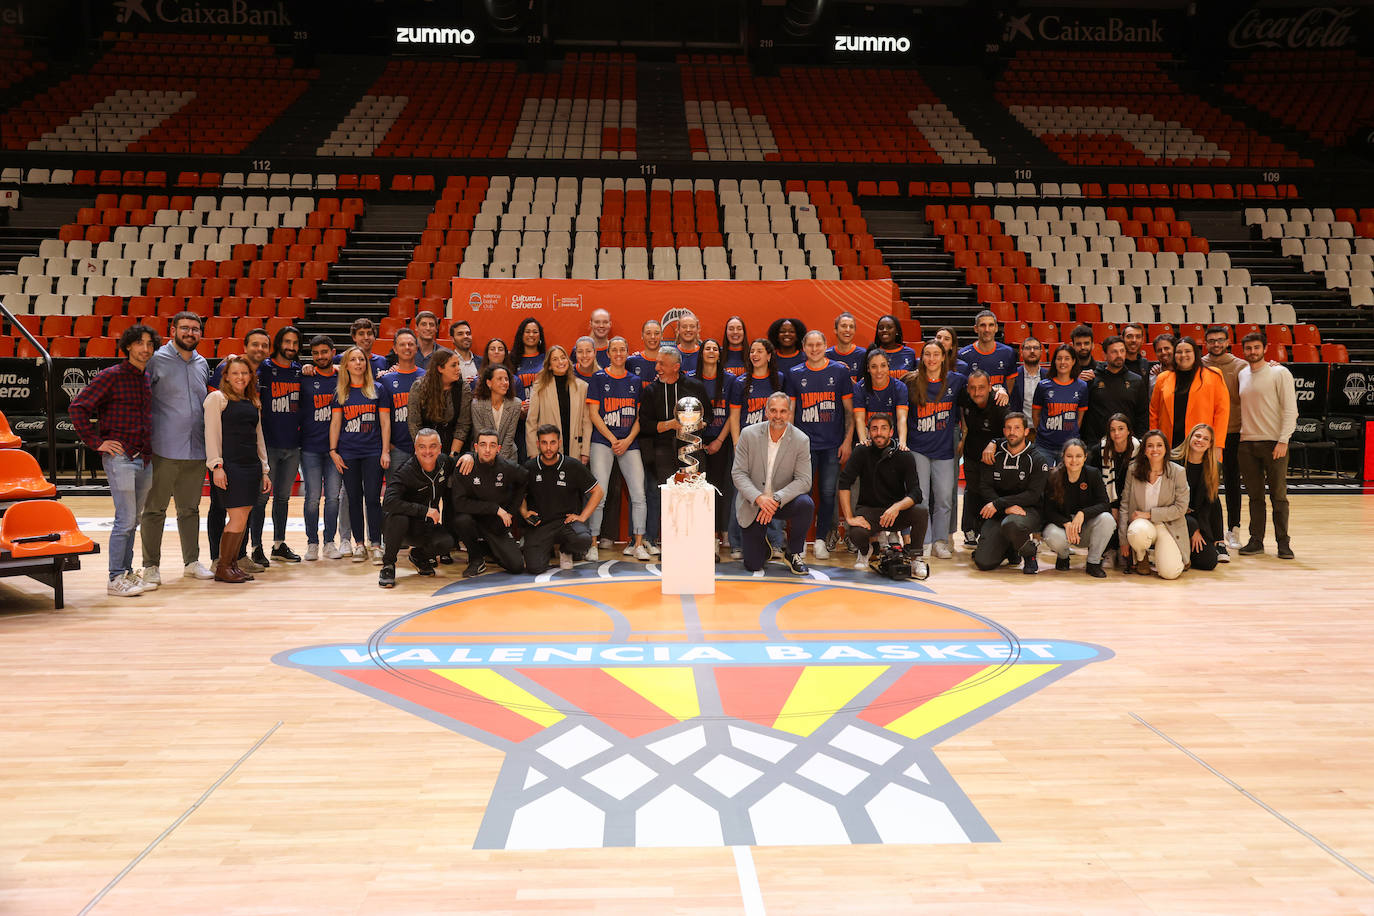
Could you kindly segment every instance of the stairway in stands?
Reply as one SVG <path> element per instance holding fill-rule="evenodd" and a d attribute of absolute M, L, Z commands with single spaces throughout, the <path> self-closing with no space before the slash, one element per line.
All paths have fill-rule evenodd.
<path fill-rule="evenodd" d="M 1232 267 L 1249 269 L 1253 283 L 1269 286 L 1274 301 L 1292 303 L 1300 322 L 1314 324 L 1320 329 L 1323 342 L 1345 344 L 1354 363 L 1374 361 L 1374 329 L 1366 313 L 1352 307 L 1346 291 L 1327 289 L 1321 277 L 1303 271 L 1300 258 L 1282 256 L 1278 239 L 1221 240 L 1211 239 L 1211 250 L 1230 254 Z"/>
<path fill-rule="evenodd" d="M 315 334 L 323 333 L 330 336 L 341 346 L 348 341 L 351 322 L 364 316 L 378 323 L 387 314 L 390 302 L 411 261 L 413 249 L 420 241 L 421 232 L 356 230 L 351 233 L 338 262 L 331 268 L 328 279 L 320 285 L 319 293 L 307 308 L 307 317 L 298 323 L 307 342 Z"/>
<path fill-rule="evenodd" d="M 920 72 L 927 83 L 949 109 L 997 161 L 1008 169 L 1013 166 L 1055 168 L 1064 165 L 1043 143 L 1013 116 L 995 97 L 993 83 L 976 67 L 923 66 Z"/>
<path fill-rule="evenodd" d="M 56 237 L 58 231 L 57 227 L 49 228 L 30 228 L 5 226 L 0 228 L 0 274 L 14 274 L 18 272 L 19 261 L 24 257 L 37 256 L 42 241 L 48 238 Z"/>
<path fill-rule="evenodd" d="M 680 71 L 676 64 L 640 62 L 636 68 L 637 112 L 636 124 L 637 156 L 641 162 L 684 161 L 692 159 L 685 121 Z"/>
<path fill-rule="evenodd" d="M 349 114 L 353 107 L 377 80 L 385 66 L 385 59 L 358 55 L 322 55 L 319 61 L 321 74 L 299 98 L 256 138 L 245 156 L 269 158 L 275 155 L 308 157 L 316 155 L 317 149 L 329 135 Z"/>
<path fill-rule="evenodd" d="M 883 236 L 875 239 L 903 299 L 911 310 L 911 316 L 919 320 L 926 337 L 936 328 L 945 325 L 961 328 L 970 326 L 977 307 L 975 292 L 966 285 L 964 271 L 955 269 L 952 255 L 944 251 L 940 239 L 912 237 L 899 238 Z"/>

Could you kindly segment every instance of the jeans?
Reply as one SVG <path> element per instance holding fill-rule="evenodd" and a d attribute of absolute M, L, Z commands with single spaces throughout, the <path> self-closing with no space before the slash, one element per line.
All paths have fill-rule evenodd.
<path fill-rule="evenodd" d="M 1103 512 L 1091 518 L 1086 518 L 1080 533 L 1080 544 L 1086 544 L 1088 554 L 1087 563 L 1100 565 L 1105 551 L 1117 529 L 1117 524 L 1110 512 Z M 1048 523 L 1043 530 L 1043 537 L 1045 542 L 1059 558 L 1067 558 L 1070 554 L 1070 545 L 1064 528 L 1054 523 Z"/>
<path fill-rule="evenodd" d="M 205 461 L 197 459 L 171 459 L 154 455 L 152 459 L 152 477 L 141 520 L 142 565 L 146 568 L 158 568 L 161 564 L 161 545 L 167 508 L 170 500 L 175 499 L 177 511 L 176 516 L 183 566 L 199 561 L 199 507 L 206 474 Z"/>
<path fill-rule="evenodd" d="M 271 498 L 274 544 L 284 542 L 289 510 L 289 502 L 301 461 L 301 449 L 267 448 L 267 454 L 272 490 Z M 260 543 L 260 535 L 254 543 Z"/>
<path fill-rule="evenodd" d="M 371 456 L 364 458 L 345 458 L 344 462 L 347 466 L 342 474 L 344 489 L 348 499 L 351 519 L 358 535 L 357 542 L 362 543 L 363 518 L 366 518 L 366 527 L 369 543 L 374 546 L 380 546 L 382 542 L 382 520 L 381 499 L 382 473 L 379 456 Z"/>
<path fill-rule="evenodd" d="M 647 509 L 643 463 L 637 449 L 630 449 L 620 456 L 616 456 L 608 445 L 592 443 L 590 455 L 590 468 L 599 485 L 604 489 L 608 486 L 612 465 L 619 467 L 630 493 L 632 535 L 643 535 L 646 529 Z M 600 530 L 604 502 L 595 509 L 591 522 L 591 530 Z"/>
<path fill-rule="evenodd" d="M 931 459 L 918 452 L 913 452 L 916 462 L 920 486 L 930 513 L 930 524 L 927 543 L 948 541 L 952 523 L 953 501 L 952 495 L 957 484 L 957 459 Z"/>
<path fill-rule="evenodd" d="M 132 570 L 134 532 L 137 528 L 152 481 L 152 464 L 149 457 L 130 458 L 123 455 L 102 454 L 102 462 L 115 508 L 115 515 L 109 542 L 108 571 L 111 580 Z"/>
<path fill-rule="evenodd" d="M 835 527 L 837 481 L 840 468 L 838 454 L 838 449 L 812 449 L 810 453 L 813 478 L 818 488 L 818 498 L 816 506 L 815 535 L 817 540 L 824 541 Z"/>
<path fill-rule="evenodd" d="M 1249 542 L 1263 543 L 1266 528 L 1265 507 L 1266 484 L 1272 507 L 1273 524 L 1278 545 L 1289 546 L 1289 503 L 1286 487 L 1286 482 L 1289 459 L 1288 455 L 1278 459 L 1273 458 L 1273 450 L 1277 443 L 1273 440 L 1240 442 L 1238 450 L 1238 459 L 1249 503 Z"/>
<path fill-rule="evenodd" d="M 774 523 L 787 523 L 788 536 L 786 548 L 788 555 L 804 553 L 807 533 L 813 522 L 815 506 L 809 494 L 803 494 L 779 507 L 773 518 Z M 771 536 L 770 525 L 761 524 L 756 518 L 754 523 L 742 529 L 743 566 L 750 571 L 761 570 L 769 554 L 768 540 Z"/>
<path fill-rule="evenodd" d="M 302 478 L 304 493 L 304 518 L 308 545 L 318 545 L 320 541 L 319 522 L 319 509 L 322 492 L 324 497 L 324 543 L 334 543 L 338 521 L 342 476 L 326 453 L 301 451 Z"/>

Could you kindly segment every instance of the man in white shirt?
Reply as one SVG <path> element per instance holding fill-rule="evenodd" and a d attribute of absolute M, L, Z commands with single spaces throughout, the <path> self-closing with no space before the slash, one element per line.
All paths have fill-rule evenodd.
<path fill-rule="evenodd" d="M 1294 559 L 1288 531 L 1289 505 L 1286 489 L 1289 440 L 1295 430 L 1298 413 L 1294 379 L 1286 367 L 1265 361 L 1265 337 L 1256 331 L 1242 338 L 1242 350 L 1247 366 L 1239 371 L 1238 382 L 1242 419 L 1240 431 L 1239 459 L 1240 471 L 1249 500 L 1249 541 L 1238 551 L 1242 557 L 1264 552 L 1265 518 L 1265 489 L 1267 485 L 1272 507 L 1273 521 L 1280 559 Z"/>
<path fill-rule="evenodd" d="M 791 424 L 791 401 L 784 392 L 774 392 L 765 404 L 766 422 L 747 427 L 741 432 L 736 448 L 731 476 L 736 488 L 736 512 L 742 533 L 743 564 L 748 571 L 761 571 L 770 551 L 767 541 L 768 524 L 776 517 L 788 527 L 787 563 L 794 574 L 805 575 L 809 570 L 804 560 L 805 540 L 814 518 L 814 503 L 810 496 L 812 481 L 810 442 L 807 435 Z"/>

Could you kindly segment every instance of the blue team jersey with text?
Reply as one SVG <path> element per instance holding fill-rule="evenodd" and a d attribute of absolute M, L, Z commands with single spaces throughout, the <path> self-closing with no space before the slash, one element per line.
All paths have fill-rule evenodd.
<path fill-rule="evenodd" d="M 314 374 L 302 377 L 300 392 L 300 410 L 301 446 L 303 450 L 315 453 L 327 453 L 329 449 L 329 433 L 332 414 L 332 403 L 335 395 L 338 375 L 332 368 L 328 375 L 321 374 L 317 368 Z"/>
<path fill-rule="evenodd" d="M 890 371 L 899 375 L 905 372 L 913 371 L 917 364 L 917 357 L 915 351 L 910 347 L 904 345 L 894 349 L 880 348 L 887 357 L 889 364 Z"/>
<path fill-rule="evenodd" d="M 1035 391 L 1033 405 L 1040 410 L 1040 418 L 1036 430 L 1036 444 L 1041 448 L 1057 456 L 1067 439 L 1078 437 L 1082 416 L 1088 400 L 1088 388 L 1086 382 L 1076 379 L 1067 384 L 1060 384 L 1051 378 L 1041 380 Z"/>
<path fill-rule="evenodd" d="M 300 404 L 301 371 L 298 363 L 293 362 L 284 367 L 277 365 L 274 359 L 267 359 L 258 369 L 259 395 L 262 403 L 261 420 L 264 442 L 268 448 L 294 449 L 300 447 L 301 434 L 299 408 Z"/>
<path fill-rule="evenodd" d="M 342 416 L 337 450 L 344 460 L 380 457 L 382 445 L 379 414 L 379 397 L 368 398 L 362 388 L 350 386 L 345 403 L 332 402 L 332 411 Z"/>
<path fill-rule="evenodd" d="M 827 349 L 826 356 L 831 359 L 842 363 L 848 368 L 852 381 L 856 382 L 863 373 L 864 362 L 867 352 L 865 348 L 854 345 L 848 353 L 840 353 L 836 345 Z"/>
<path fill-rule="evenodd" d="M 742 376 L 748 371 L 748 359 L 746 350 L 734 350 L 726 348 L 723 354 L 723 360 L 726 371 L 733 375 Z"/>
<path fill-rule="evenodd" d="M 845 414 L 844 401 L 853 399 L 853 387 L 848 368 L 841 362 L 829 360 L 823 368 L 814 370 L 804 363 L 786 373 L 785 391 L 795 400 L 794 424 L 810 438 L 812 450 L 838 448 L 844 441 Z"/>
<path fill-rule="evenodd" d="M 788 372 L 793 368 L 805 362 L 805 355 L 799 348 L 796 352 L 790 355 L 785 355 L 779 350 L 775 355 L 777 369 L 783 374 L 785 379 Z"/>
<path fill-rule="evenodd" d="M 545 355 L 540 354 L 532 356 L 525 356 L 518 359 L 516 373 L 523 390 L 529 390 L 538 374 L 542 371 L 545 360 Z"/>
<path fill-rule="evenodd" d="M 1006 385 L 1006 379 L 1017 369 L 1018 361 L 1016 352 L 1008 345 L 995 343 L 992 352 L 985 354 L 978 350 L 976 343 L 965 346 L 959 350 L 958 356 L 969 369 L 980 369 L 988 374 L 991 385 Z"/>
<path fill-rule="evenodd" d="M 862 382 L 854 387 L 854 408 L 858 410 L 862 409 L 870 416 L 875 413 L 887 413 L 893 415 L 894 425 L 896 421 L 896 411 L 899 406 L 907 407 L 909 400 L 908 389 L 904 382 L 889 378 L 888 384 L 883 388 L 868 390 Z"/>
<path fill-rule="evenodd" d="M 713 415 L 711 424 L 700 434 L 706 443 L 718 436 L 728 421 L 731 404 L 742 381 L 738 378 L 727 373 L 720 383 L 719 394 L 715 395 L 717 379 L 700 379 L 712 401 Z"/>
<path fill-rule="evenodd" d="M 615 374 L 609 368 L 596 374 L 588 386 L 587 400 L 589 405 L 595 405 L 602 418 L 603 422 L 618 439 L 626 437 L 637 420 L 639 399 L 644 384 L 639 377 L 627 371 L 620 375 Z M 604 435 L 594 427 L 591 441 L 607 446 L 611 445 Z M 638 437 L 629 448 L 638 449 Z"/>
<path fill-rule="evenodd" d="M 775 390 L 767 377 L 753 377 L 745 376 L 741 376 L 732 397 L 731 406 L 740 408 L 740 430 L 763 420 L 766 400 Z M 746 404 L 746 388 L 748 388 L 747 399 Z"/>
<path fill-rule="evenodd" d="M 700 352 L 700 345 L 698 344 L 693 350 L 685 350 L 679 346 L 677 348 L 681 356 L 682 371 L 687 374 L 695 376 L 698 368 Z"/>
<path fill-rule="evenodd" d="M 414 448 L 408 424 L 408 405 L 411 389 L 425 375 L 425 370 L 418 368 L 410 372 L 403 372 L 395 369 L 377 381 L 380 408 L 390 412 L 390 440 L 392 447 L 413 453 Z"/>
<path fill-rule="evenodd" d="M 957 404 L 959 395 L 967 383 L 966 377 L 959 373 L 950 373 L 947 377 L 943 394 L 937 398 L 939 382 L 927 382 L 927 397 L 925 405 L 917 405 L 913 400 L 909 405 L 907 445 L 910 449 L 932 460 L 954 459 L 954 448 L 959 426 Z M 921 383 L 913 380 L 912 384 Z"/>

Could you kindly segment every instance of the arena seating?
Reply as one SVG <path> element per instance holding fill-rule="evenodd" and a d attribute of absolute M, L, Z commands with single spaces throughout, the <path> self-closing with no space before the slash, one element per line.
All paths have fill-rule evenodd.
<path fill-rule="evenodd" d="M 318 150 L 319 155 L 359 156 L 513 158 L 636 159 L 636 101 L 634 55 L 600 53 L 571 54 L 556 73 L 525 73 L 512 62 L 441 62 L 414 60 L 391 61 L 380 78 Z"/>
<path fill-rule="evenodd" d="M 1014 117 L 1064 161 L 1074 165 L 1121 166 L 1311 167 L 1312 163 L 1195 96 L 1184 92 L 1165 71 L 1169 55 L 1149 52 L 1122 53 L 1105 56 L 1057 50 L 1018 52 L 996 84 L 996 95 Z"/>
<path fill-rule="evenodd" d="M 0 90 L 7 89 L 27 78 L 46 69 L 46 63 L 34 59 L 34 53 L 12 26 L 0 27 Z"/>
<path fill-rule="evenodd" d="M 916 70 L 782 68 L 776 77 L 755 76 L 744 57 L 679 56 L 689 141 L 694 159 L 711 161 L 890 162 L 992 164 L 993 158 L 929 88 Z"/>
<path fill-rule="evenodd" d="M 1365 210 L 1320 208 L 1267 209 L 1247 208 L 1244 222 L 1265 239 L 1281 239 L 1281 251 L 1286 256 L 1301 257 L 1304 271 L 1323 275 L 1327 288 L 1348 290 L 1352 306 L 1374 306 L 1374 208 Z"/>
<path fill-rule="evenodd" d="M 60 609 L 64 606 L 64 588 L 63 575 L 68 563 L 81 555 L 99 553 L 99 545 L 81 532 L 70 509 L 55 500 L 35 499 L 12 504 L 0 519 L 0 577 L 29 576 L 53 587 L 55 608 Z"/>
<path fill-rule="evenodd" d="M 1247 60 L 1233 63 L 1226 88 L 1232 95 L 1331 148 L 1344 144 L 1354 128 L 1368 125 L 1374 118 L 1374 62 L 1359 56 L 1353 49 L 1341 50 L 1278 50 L 1257 52 Z"/>
<path fill-rule="evenodd" d="M 197 35 L 127 37 L 114 41 L 89 72 L 77 74 L 0 115 L 0 148 L 58 151 L 218 154 L 240 153 L 304 91 L 316 73 L 294 68 L 288 59 L 277 56 L 265 36 L 250 38 Z"/>
<path fill-rule="evenodd" d="M 167 319 L 187 307 L 208 319 L 201 347 L 213 355 L 221 338 L 233 343 L 247 328 L 266 325 L 270 330 L 302 317 L 363 211 L 362 199 L 305 196 L 229 195 L 172 196 L 103 193 L 97 197 L 96 206 L 79 211 L 77 223 L 62 227 L 59 237 L 42 242 L 38 255 L 21 259 L 18 274 L 0 275 L 0 294 L 7 309 L 21 317 L 34 335 L 53 340 L 58 355 L 114 356 L 114 341 L 128 324 L 140 319 L 165 336 Z M 72 352 L 81 341 L 87 342 L 82 352 Z"/>

